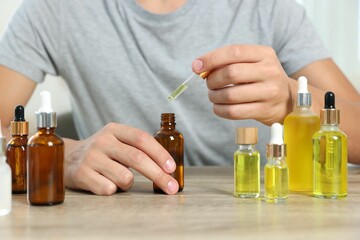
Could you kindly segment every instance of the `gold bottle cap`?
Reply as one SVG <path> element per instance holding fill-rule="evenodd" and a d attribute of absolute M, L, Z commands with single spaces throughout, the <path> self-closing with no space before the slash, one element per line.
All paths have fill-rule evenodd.
<path fill-rule="evenodd" d="M 236 141 L 237 144 L 257 144 L 258 140 L 258 128 L 237 128 L 237 132 Z"/>
<path fill-rule="evenodd" d="M 267 144 L 266 149 L 266 154 L 267 158 L 281 158 L 286 157 L 287 153 L 286 146 L 286 144 L 279 144 L 281 145 L 275 144 Z"/>
<path fill-rule="evenodd" d="M 28 135 L 29 131 L 29 123 L 26 121 L 20 121 L 22 122 L 16 121 L 11 121 L 11 135 Z"/>
<path fill-rule="evenodd" d="M 340 122 L 340 110 L 336 109 L 322 109 L 320 113 L 320 118 L 322 126 L 323 125 L 330 125 L 339 124 Z"/>

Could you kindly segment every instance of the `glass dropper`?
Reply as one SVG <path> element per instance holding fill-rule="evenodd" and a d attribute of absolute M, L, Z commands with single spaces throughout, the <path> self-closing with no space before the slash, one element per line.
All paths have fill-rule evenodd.
<path fill-rule="evenodd" d="M 204 79 L 209 75 L 208 72 L 204 72 L 199 74 L 193 73 L 182 83 L 167 97 L 168 101 L 171 102 L 174 100 L 182 93 L 188 88 L 190 82 L 195 79 Z"/>

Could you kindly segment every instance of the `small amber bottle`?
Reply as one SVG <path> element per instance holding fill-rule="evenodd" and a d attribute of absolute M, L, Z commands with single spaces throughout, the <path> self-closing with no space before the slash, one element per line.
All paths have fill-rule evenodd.
<path fill-rule="evenodd" d="M 62 139 L 54 133 L 57 125 L 56 120 L 56 112 L 53 111 L 51 107 L 51 97 L 49 92 L 45 91 L 41 92 L 42 104 L 40 109 L 37 113 L 36 111 L 38 132 L 28 140 L 28 160 L 27 164 L 28 176 L 28 202 L 32 205 L 53 205 L 63 203 L 65 195 L 64 178 L 64 143 Z"/>
<path fill-rule="evenodd" d="M 160 123 L 161 129 L 154 134 L 154 138 L 167 150 L 175 161 L 176 165 L 176 170 L 171 174 L 177 181 L 179 185 L 179 192 L 183 191 L 184 185 L 184 165 L 183 161 L 184 151 L 184 141 L 183 136 L 180 132 L 175 129 L 175 113 L 162 113 L 161 116 L 161 125 Z M 155 184 L 153 184 L 154 192 L 163 193 L 163 191 Z"/>
<path fill-rule="evenodd" d="M 27 173 L 26 169 L 27 153 L 27 144 L 28 140 L 29 122 L 25 121 L 24 112 L 24 106 L 18 105 L 15 109 L 15 116 L 14 121 L 11 121 L 11 132 L 12 138 L 7 145 L 6 152 L 7 157 L 7 161 L 11 168 L 12 172 L 12 193 L 26 193 L 27 189 Z"/>

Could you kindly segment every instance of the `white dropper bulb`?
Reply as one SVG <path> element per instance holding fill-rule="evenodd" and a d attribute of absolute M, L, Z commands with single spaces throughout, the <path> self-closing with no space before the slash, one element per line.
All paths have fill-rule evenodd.
<path fill-rule="evenodd" d="M 39 111 L 40 112 L 49 113 L 53 112 L 53 110 L 51 106 L 51 95 L 49 91 L 43 91 L 40 93 L 41 101 L 41 105 Z"/>
<path fill-rule="evenodd" d="M 308 92 L 307 83 L 307 78 L 303 76 L 302 76 L 298 78 L 298 91 L 296 92 L 301 93 L 310 93 Z"/>
<path fill-rule="evenodd" d="M 271 137 L 270 144 L 282 145 L 284 144 L 283 139 L 283 129 L 282 125 L 278 123 L 273 123 L 271 127 Z"/>

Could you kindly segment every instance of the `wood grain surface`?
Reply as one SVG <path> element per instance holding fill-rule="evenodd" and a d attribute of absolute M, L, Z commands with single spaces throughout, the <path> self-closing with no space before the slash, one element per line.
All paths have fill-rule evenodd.
<path fill-rule="evenodd" d="M 135 173 L 135 183 L 130 192 L 119 192 L 111 196 L 97 196 L 89 193 L 67 190 L 64 204 L 48 207 L 37 207 L 28 205 L 25 195 L 13 195 L 13 208 L 12 213 L 6 216 L 0 217 L 0 239 L 151 239 L 300 239 L 360 239 L 360 166 L 349 168 L 349 196 L 343 200 L 329 200 L 317 199 L 309 195 L 290 193 L 288 202 L 280 204 L 268 203 L 261 199 L 240 199 L 233 197 L 233 169 L 229 167 L 191 167 L 185 168 L 185 187 L 183 192 L 173 196 L 152 193 L 152 182 Z"/>

